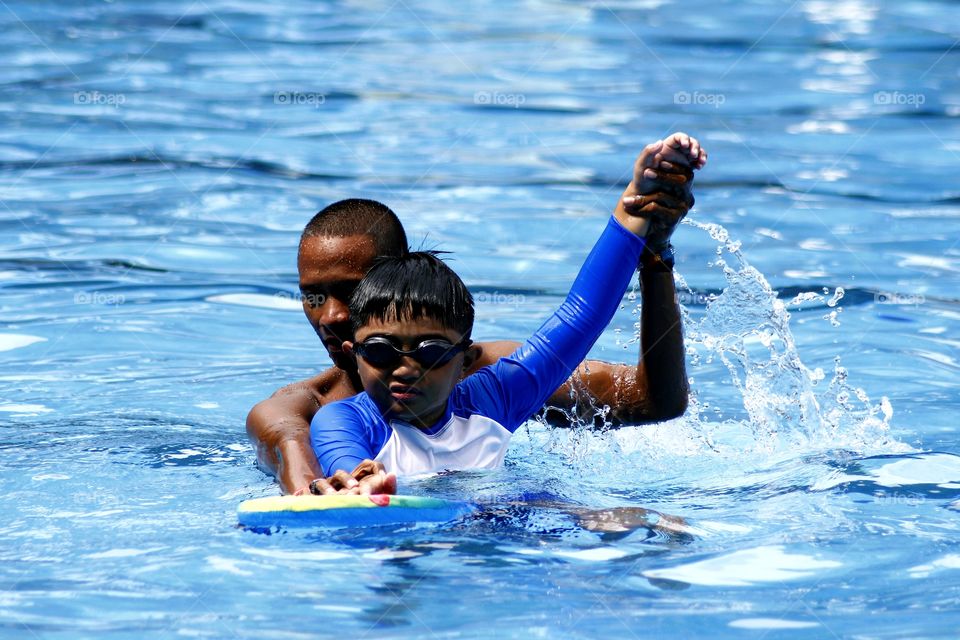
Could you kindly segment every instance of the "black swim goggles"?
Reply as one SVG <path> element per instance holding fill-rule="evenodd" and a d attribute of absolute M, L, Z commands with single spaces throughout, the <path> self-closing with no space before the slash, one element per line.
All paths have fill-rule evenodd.
<path fill-rule="evenodd" d="M 454 357 L 472 344 L 471 339 L 465 339 L 457 344 L 441 339 L 432 339 L 421 342 L 415 349 L 407 351 L 399 349 L 388 339 L 384 337 L 371 337 L 363 342 L 354 344 L 353 351 L 371 365 L 379 369 L 396 368 L 399 364 L 403 356 L 409 356 L 422 366 L 429 368 L 438 367 L 446 364 Z"/>

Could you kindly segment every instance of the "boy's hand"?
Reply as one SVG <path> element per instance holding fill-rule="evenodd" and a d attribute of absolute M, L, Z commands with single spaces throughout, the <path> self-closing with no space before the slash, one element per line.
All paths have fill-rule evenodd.
<path fill-rule="evenodd" d="M 660 141 L 652 143 L 642 150 L 634 166 L 633 184 L 639 194 L 649 194 L 656 190 L 667 188 L 677 179 L 661 177 L 661 174 L 684 174 L 688 171 L 691 179 L 693 170 L 701 169 L 706 164 L 707 154 L 697 139 L 681 132 L 677 132 Z"/>
<path fill-rule="evenodd" d="M 309 486 L 310 492 L 317 495 L 353 495 L 396 494 L 397 479 L 395 474 L 387 473 L 382 463 L 370 459 L 362 461 L 350 474 L 343 470 L 339 470 L 333 475 L 327 478 L 318 478 L 312 481 Z"/>
<path fill-rule="evenodd" d="M 397 482 L 396 474 L 387 473 L 382 463 L 368 459 L 360 463 L 351 474 L 359 483 L 356 491 L 362 495 L 377 494 L 396 494 Z"/>

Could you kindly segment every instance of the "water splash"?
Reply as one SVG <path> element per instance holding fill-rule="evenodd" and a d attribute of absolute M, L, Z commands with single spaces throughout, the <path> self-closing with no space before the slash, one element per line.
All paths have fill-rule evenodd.
<path fill-rule="evenodd" d="M 536 451 L 560 455 L 568 465 L 580 471 L 622 465 L 624 455 L 641 457 L 647 465 L 656 460 L 656 472 L 668 471 L 670 459 L 713 453 L 740 463 L 751 458 L 761 466 L 776 460 L 835 450 L 867 455 L 901 452 L 911 449 L 890 437 L 890 426 L 893 410 L 887 397 L 873 403 L 864 390 L 849 383 L 849 375 L 836 356 L 830 381 L 822 368 L 809 369 L 801 360 L 790 326 L 790 309 L 824 305 L 830 310 L 823 318 L 833 327 L 838 327 L 844 288 L 802 293 L 786 303 L 779 298 L 764 276 L 745 260 L 738 242 L 721 225 L 684 221 L 688 225 L 706 233 L 717 243 L 716 254 L 709 266 L 721 273 L 726 285 L 719 294 L 699 295 L 677 274 L 678 292 L 691 300 L 706 300 L 705 310 L 696 312 L 682 306 L 691 390 L 689 409 L 682 418 L 662 424 L 608 431 L 594 428 L 600 423 L 610 426 L 605 413 L 590 404 L 565 414 L 573 429 L 560 430 L 541 427 L 526 431 L 529 446 Z M 618 344 L 629 345 L 639 341 L 639 321 L 628 341 L 618 337 Z"/>
<path fill-rule="evenodd" d="M 891 405 L 886 397 L 874 404 L 863 389 L 850 385 L 847 372 L 836 356 L 831 381 L 824 386 L 825 373 L 821 368 L 809 369 L 801 360 L 789 323 L 791 315 L 787 308 L 804 306 L 814 302 L 825 305 L 831 310 L 823 317 L 834 327 L 839 326 L 840 302 L 844 295 L 844 289 L 838 286 L 830 297 L 830 291 L 802 293 L 785 304 L 777 295 L 762 274 L 748 263 L 741 252 L 739 243 L 721 225 L 688 221 L 688 225 L 704 231 L 717 243 L 716 254 L 711 266 L 721 271 L 726 284 L 721 293 L 709 296 L 703 317 L 695 320 L 689 310 L 684 309 L 685 340 L 693 379 L 690 409 L 683 419 L 688 425 L 699 426 L 715 449 L 712 437 L 717 429 L 708 416 L 709 405 L 695 382 L 701 373 L 709 373 L 711 363 L 721 362 L 729 382 L 736 390 L 746 415 L 739 422 L 750 429 L 755 448 L 813 451 L 842 448 L 862 453 L 878 453 L 904 450 L 890 435 Z M 682 278 L 678 278 L 681 290 L 692 291 Z"/>

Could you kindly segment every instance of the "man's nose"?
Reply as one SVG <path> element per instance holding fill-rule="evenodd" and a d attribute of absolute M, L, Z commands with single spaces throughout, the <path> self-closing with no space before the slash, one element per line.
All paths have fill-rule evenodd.
<path fill-rule="evenodd" d="M 334 325 L 346 322 L 349 318 L 349 310 L 347 305 L 341 301 L 334 298 L 328 298 L 322 306 L 319 321 L 323 325 Z"/>

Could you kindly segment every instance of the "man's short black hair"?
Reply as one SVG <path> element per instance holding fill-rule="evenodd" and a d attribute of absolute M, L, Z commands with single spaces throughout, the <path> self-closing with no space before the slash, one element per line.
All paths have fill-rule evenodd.
<path fill-rule="evenodd" d="M 379 258 L 361 281 L 348 302 L 354 332 L 374 320 L 412 320 L 420 318 L 433 319 L 461 334 L 462 340 L 470 337 L 474 320 L 474 305 L 472 295 L 457 274 L 438 257 L 435 251 L 418 251 L 399 256 Z"/>
<path fill-rule="evenodd" d="M 405 254 L 408 249 L 406 234 L 400 221 L 394 212 L 387 206 L 374 200 L 353 198 L 339 201 L 329 205 L 316 214 L 307 224 L 301 236 L 301 244 L 306 237 L 346 237 L 360 235 L 367 235 L 373 239 L 377 255 L 386 256 L 396 256 Z"/>

